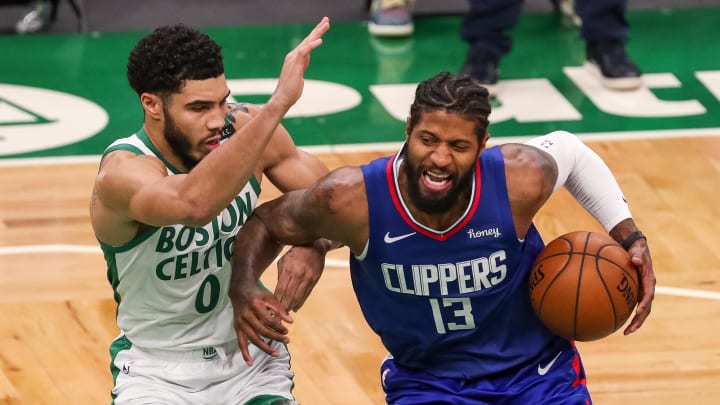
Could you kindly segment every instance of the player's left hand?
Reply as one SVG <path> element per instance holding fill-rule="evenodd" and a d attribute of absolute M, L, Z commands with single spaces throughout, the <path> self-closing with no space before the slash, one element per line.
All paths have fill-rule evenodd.
<path fill-rule="evenodd" d="M 650 314 L 655 292 L 656 281 L 651 258 L 646 239 L 642 238 L 636 241 L 628 250 L 632 262 L 638 269 L 640 277 L 640 291 L 635 315 L 629 325 L 624 331 L 625 335 L 631 334 L 639 329 Z"/>
<path fill-rule="evenodd" d="M 286 55 L 277 85 L 267 105 L 275 101 L 280 103 L 289 109 L 302 95 L 304 84 L 304 80 L 303 76 L 310 62 L 310 56 L 311 52 L 322 44 L 322 37 L 330 28 L 329 17 L 323 17 L 315 27 L 295 48 Z"/>
<path fill-rule="evenodd" d="M 275 290 L 275 295 L 288 311 L 298 311 L 305 302 L 310 293 L 319 280 L 324 268 L 325 260 L 325 250 L 321 248 L 312 246 L 295 246 L 278 260 L 278 279 Z"/>
<path fill-rule="evenodd" d="M 247 344 L 252 343 L 265 352 L 272 356 L 276 357 L 280 354 L 263 338 L 289 343 L 288 330 L 282 322 L 292 323 L 293 320 L 283 306 L 275 296 L 257 284 L 239 290 L 231 292 L 234 317 L 234 327 L 238 338 L 238 342 L 243 358 L 250 367 L 253 363 Z"/>

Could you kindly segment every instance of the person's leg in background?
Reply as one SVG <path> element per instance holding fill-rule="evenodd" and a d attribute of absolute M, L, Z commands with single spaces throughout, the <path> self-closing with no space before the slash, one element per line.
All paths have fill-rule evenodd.
<path fill-rule="evenodd" d="M 512 39 L 508 33 L 517 23 L 523 8 L 523 0 L 469 0 L 470 7 L 464 18 L 461 29 L 461 37 L 468 43 L 469 47 L 465 62 L 461 69 L 461 73 L 470 75 L 488 88 L 491 95 L 495 95 L 497 91 L 497 85 L 499 77 L 498 68 L 501 59 L 510 51 L 512 44 Z"/>
<path fill-rule="evenodd" d="M 586 67 L 596 74 L 603 85 L 609 88 L 621 90 L 633 89 L 642 85 L 641 73 L 639 69 L 626 52 L 626 45 L 629 29 L 629 25 L 626 18 L 627 0 L 575 0 L 575 11 L 582 21 L 581 34 L 586 43 L 587 61 Z"/>

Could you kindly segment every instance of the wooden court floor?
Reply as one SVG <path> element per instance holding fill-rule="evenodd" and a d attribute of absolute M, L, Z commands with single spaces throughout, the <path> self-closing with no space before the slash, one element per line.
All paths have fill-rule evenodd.
<path fill-rule="evenodd" d="M 720 137 L 587 142 L 615 172 L 639 224 L 648 237 L 659 285 L 651 316 L 639 333 L 625 337 L 620 332 L 599 341 L 579 344 L 588 376 L 588 385 L 596 404 L 680 405 L 716 403 L 720 390 L 720 288 Z M 108 345 L 118 332 L 114 321 L 115 307 L 105 275 L 105 265 L 88 223 L 87 204 L 97 164 L 69 164 L 0 166 L 0 404 L 108 404 L 111 385 Z M 296 373 L 296 396 L 303 405 L 384 404 L 377 367 L 386 353 L 363 320 L 352 292 L 346 263 L 347 251 L 332 252 L 323 277 L 291 327 L 292 365 Z M 563 190 L 554 195 L 538 217 L 536 223 L 546 240 L 573 230 L 601 230 L 591 217 Z M 373 153 L 320 155 L 331 166 L 359 164 L 395 151 Z M 265 182 L 265 199 L 277 193 Z M 267 283 L 273 285 L 273 272 L 268 270 Z"/>

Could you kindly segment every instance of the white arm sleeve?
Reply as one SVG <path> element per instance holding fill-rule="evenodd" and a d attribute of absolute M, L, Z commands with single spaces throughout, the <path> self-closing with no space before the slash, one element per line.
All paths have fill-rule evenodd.
<path fill-rule="evenodd" d="M 617 182 L 611 171 L 602 159 L 575 135 L 565 131 L 555 131 L 543 136 L 531 139 L 525 143 L 538 148 L 551 155 L 556 162 L 558 170 L 558 177 L 554 188 L 554 192 L 564 185 L 580 204 L 601 223 L 608 232 L 616 225 L 623 220 L 632 217 L 629 207 Z"/>

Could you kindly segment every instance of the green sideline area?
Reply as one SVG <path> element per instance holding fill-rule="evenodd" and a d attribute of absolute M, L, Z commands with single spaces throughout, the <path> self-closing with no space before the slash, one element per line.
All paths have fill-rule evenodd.
<path fill-rule="evenodd" d="M 720 8 L 636 10 L 628 14 L 632 25 L 629 52 L 646 75 L 648 87 L 640 92 L 621 93 L 604 91 L 583 71 L 584 45 L 576 29 L 563 26 L 557 16 L 550 14 L 524 14 L 514 32 L 514 49 L 501 63 L 501 79 L 507 82 L 507 94 L 493 101 L 492 136 L 531 136 L 562 128 L 580 134 L 605 133 L 623 135 L 653 131 L 687 132 L 720 129 Z M 142 114 L 136 97 L 125 81 L 126 56 L 143 32 L 56 35 L 0 36 L 0 158 L 97 155 L 114 139 L 135 132 L 141 124 Z M 369 36 L 364 22 L 334 23 L 321 48 L 313 54 L 303 101 L 283 122 L 300 146 L 393 142 L 402 141 L 405 117 L 414 84 L 443 70 L 457 71 L 465 58 L 466 44 L 459 39 L 460 16 L 418 17 L 414 37 L 403 40 L 380 40 Z M 284 56 L 311 28 L 310 24 L 295 25 L 255 26 L 205 29 L 223 48 L 234 99 L 263 104 L 279 72 Z"/>

